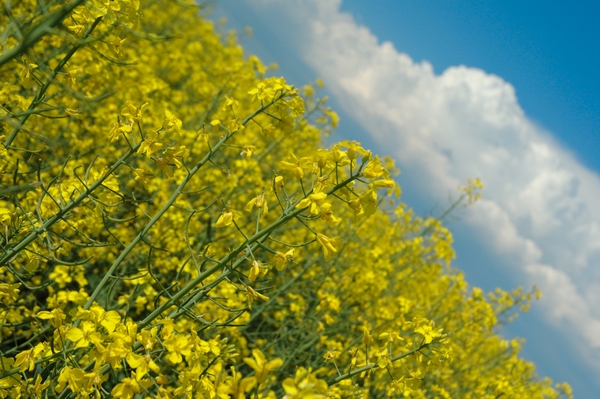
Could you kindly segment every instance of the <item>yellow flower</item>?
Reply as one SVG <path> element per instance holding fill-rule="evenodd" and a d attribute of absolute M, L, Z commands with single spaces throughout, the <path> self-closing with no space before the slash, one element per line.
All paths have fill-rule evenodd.
<path fill-rule="evenodd" d="M 81 114 L 80 113 L 78 109 L 66 108 L 65 112 L 67 115 L 67 116 L 72 117 L 79 118 L 77 117 Z"/>
<path fill-rule="evenodd" d="M 303 178 L 305 173 L 304 169 L 307 165 L 311 163 L 309 159 L 305 157 L 298 159 L 293 153 L 289 153 L 286 161 L 279 161 L 279 166 L 281 169 L 288 170 L 292 171 L 296 178 L 301 179 Z"/>
<path fill-rule="evenodd" d="M 152 327 L 150 330 L 146 329 L 137 334 L 136 337 L 137 341 L 142 344 L 146 351 L 151 351 L 157 343 L 156 335 L 158 330 L 156 327 Z"/>
<path fill-rule="evenodd" d="M 142 183 L 147 190 L 148 187 L 149 180 L 153 177 L 152 173 L 144 169 L 140 168 L 135 168 L 134 171 L 134 176 L 135 181 L 138 181 Z"/>
<path fill-rule="evenodd" d="M 102 337 L 96 330 L 95 324 L 91 321 L 85 321 L 81 324 L 82 328 L 74 327 L 70 329 L 66 334 L 67 338 L 75 343 L 76 343 L 76 348 L 88 347 L 91 343 L 102 342 Z"/>
<path fill-rule="evenodd" d="M 51 384 L 52 380 L 48 379 L 46 382 L 42 383 L 42 377 L 38 374 L 34 382 L 33 379 L 29 379 L 29 384 L 27 388 L 28 397 L 42 397 L 42 392 Z"/>
<path fill-rule="evenodd" d="M 0 299 L 7 297 L 13 302 L 17 300 L 18 299 L 18 295 L 20 291 L 19 288 L 21 285 L 21 283 L 12 284 L 0 283 Z M 1 216 L 1 211 L 0 214 Z"/>
<path fill-rule="evenodd" d="M 424 339 L 424 343 L 427 344 L 431 343 L 433 339 L 441 336 L 441 329 L 436 331 L 433 330 L 433 321 L 432 321 L 428 324 L 422 324 L 418 327 L 414 329 L 414 332 L 423 335 Z"/>
<path fill-rule="evenodd" d="M 274 183 L 276 187 L 280 187 L 280 188 L 284 187 L 284 181 L 283 176 L 277 175 L 274 179 Z"/>
<path fill-rule="evenodd" d="M 37 313 L 36 317 L 37 317 L 43 320 L 50 320 L 51 325 L 55 328 L 59 328 L 62 324 L 66 317 L 62 310 L 57 308 L 50 311 L 41 311 Z"/>
<path fill-rule="evenodd" d="M 320 217 L 328 224 L 328 225 L 332 227 L 338 224 L 340 221 L 333 213 L 331 209 L 332 205 L 329 203 L 325 203 L 321 205 Z"/>
<path fill-rule="evenodd" d="M 395 341 L 396 340 L 405 340 L 396 332 L 383 332 L 385 333 L 381 333 L 379 337 L 381 339 L 385 339 L 390 343 Z"/>
<path fill-rule="evenodd" d="M 334 245 L 335 243 L 335 239 L 332 239 L 322 234 L 317 234 L 317 241 L 322 245 L 323 249 L 325 260 L 328 260 L 333 254 L 338 252 Z"/>
<path fill-rule="evenodd" d="M 306 208 L 310 206 L 310 214 L 315 215 L 319 214 L 319 210 L 320 210 L 319 206 L 327 196 L 327 194 L 322 192 L 311 194 L 299 202 L 294 208 L 301 209 Z"/>
<path fill-rule="evenodd" d="M 284 254 L 278 251 L 276 253 L 274 262 L 278 271 L 281 271 L 285 269 L 288 263 L 292 263 L 294 259 L 295 251 L 294 247 L 290 250 Z"/>
<path fill-rule="evenodd" d="M 144 356 L 131 352 L 127 355 L 126 360 L 130 367 L 136 370 L 136 377 L 138 380 L 142 378 L 151 370 L 158 374 L 160 372 L 160 368 L 148 354 Z"/>
<path fill-rule="evenodd" d="M 472 179 L 468 178 L 467 181 L 467 186 L 459 186 L 458 189 L 464 193 L 468 198 L 469 204 L 473 204 L 481 198 L 481 191 L 483 188 L 483 184 L 479 178 Z"/>
<path fill-rule="evenodd" d="M 22 80 L 22 84 L 24 88 L 29 89 L 33 87 L 35 85 L 36 81 L 35 82 L 33 71 L 38 68 L 38 65 L 34 63 L 30 63 L 23 66 L 21 72 L 20 76 Z"/>
<path fill-rule="evenodd" d="M 256 147 L 252 145 L 246 145 L 248 146 L 244 146 L 242 152 L 239 154 L 244 158 L 248 158 L 252 157 L 252 156 L 256 150 Z"/>
<path fill-rule="evenodd" d="M 387 348 L 384 345 L 376 354 L 378 361 L 377 361 L 379 369 L 385 369 L 387 366 L 392 364 L 390 357 L 390 354 Z"/>
<path fill-rule="evenodd" d="M 295 378 L 287 378 L 282 382 L 282 386 L 287 395 L 283 398 L 293 399 L 308 398 L 325 398 L 328 387 L 326 382 L 316 377 L 310 368 L 308 370 L 303 367 L 299 367 L 296 371 Z"/>
<path fill-rule="evenodd" d="M 168 339 L 163 342 L 163 346 L 167 349 L 169 353 L 165 357 L 166 360 L 173 364 L 177 364 L 181 363 L 183 359 L 182 355 L 188 357 L 191 353 L 188 337 L 181 335 L 172 334 Z"/>
<path fill-rule="evenodd" d="M 363 332 L 363 344 L 366 346 L 368 346 L 374 342 L 373 336 L 371 334 L 368 327 L 367 326 L 363 326 L 362 328 Z"/>
<path fill-rule="evenodd" d="M 340 146 L 347 147 L 348 149 L 346 153 L 349 159 L 354 163 L 355 160 L 366 153 L 366 150 L 362 147 L 360 143 L 355 141 L 347 141 L 347 140 L 339 143 Z"/>
<path fill-rule="evenodd" d="M 256 384 L 256 377 L 242 378 L 242 374 L 238 372 L 232 367 L 232 379 L 230 387 L 229 385 L 228 393 L 231 394 L 234 399 L 246 399 L 246 393 L 252 390 Z"/>
<path fill-rule="evenodd" d="M 360 198 L 360 207 L 357 208 L 360 210 L 358 215 L 356 215 L 356 211 L 354 206 L 351 206 L 355 212 L 355 216 L 368 217 L 376 212 L 378 208 L 378 196 L 376 190 L 372 189 L 363 194 Z"/>
<path fill-rule="evenodd" d="M 313 189 L 313 193 L 317 193 L 322 192 L 325 188 L 327 184 L 327 181 L 331 178 L 328 176 L 320 176 L 322 177 L 318 177 L 314 185 Z"/>
<path fill-rule="evenodd" d="M 172 178 L 174 175 L 172 170 L 169 164 L 167 159 L 160 157 L 156 159 L 156 163 L 162 171 L 164 174 L 166 178 Z"/>
<path fill-rule="evenodd" d="M 201 128 L 197 133 L 198 136 L 196 137 L 200 140 L 201 139 L 204 143 L 208 145 L 209 141 L 209 135 L 204 128 Z"/>
<path fill-rule="evenodd" d="M 128 122 L 123 124 L 119 122 L 115 122 L 112 127 L 108 135 L 109 140 L 112 142 L 116 141 L 122 134 L 132 133 L 132 124 Z"/>
<path fill-rule="evenodd" d="M 395 186 L 395 182 L 393 180 L 389 179 L 381 179 L 373 182 L 373 186 L 377 188 L 381 188 L 383 187 L 387 188 L 391 188 Z"/>
<path fill-rule="evenodd" d="M 162 128 L 167 131 L 173 129 L 180 135 L 182 134 L 182 121 L 173 115 L 169 110 L 165 109 L 165 119 L 163 123 Z"/>
<path fill-rule="evenodd" d="M 225 96 L 226 100 L 222 108 L 222 111 L 226 111 L 230 107 L 232 111 L 236 111 L 234 110 L 239 107 L 239 102 L 236 100 L 228 96 Z"/>
<path fill-rule="evenodd" d="M 222 212 L 220 216 L 217 220 L 214 226 L 218 228 L 222 227 L 230 226 L 235 218 L 235 213 L 237 212 L 231 209 L 227 209 Z"/>
<path fill-rule="evenodd" d="M 135 378 L 124 378 L 121 382 L 115 386 L 111 392 L 111 396 L 117 398 L 126 399 L 130 399 L 134 397 L 134 396 L 142 391 L 142 388 L 138 382 Z"/>
<path fill-rule="evenodd" d="M 262 352 L 258 349 L 252 349 L 253 358 L 243 358 L 244 362 L 254 370 L 256 379 L 259 384 L 263 383 L 266 379 L 269 372 L 283 365 L 283 360 L 279 358 L 274 359 L 268 362 L 267 363 L 266 358 Z"/>
<path fill-rule="evenodd" d="M 35 360 L 41 359 L 50 348 L 48 343 L 38 343 L 34 348 L 27 350 L 23 351 L 16 355 L 14 364 L 13 365 L 14 367 L 18 367 L 21 372 L 26 370 L 31 371 L 34 369 L 35 364 Z"/>
<path fill-rule="evenodd" d="M 256 260 L 252 262 L 252 264 L 248 278 L 251 283 L 255 281 L 257 277 L 261 275 L 263 276 L 267 273 L 268 269 L 268 268 L 263 265 L 262 262 Z"/>
<path fill-rule="evenodd" d="M 137 154 L 146 154 L 146 157 L 150 157 L 164 146 L 162 143 L 158 142 L 159 137 L 157 132 L 152 131 L 148 135 L 144 141 L 143 141 L 138 149 Z"/>
<path fill-rule="evenodd" d="M 126 107 L 120 113 L 132 123 L 141 123 L 143 119 L 143 114 L 145 110 L 149 104 L 148 102 L 144 103 L 141 107 L 137 108 L 131 102 L 127 102 Z"/>
<path fill-rule="evenodd" d="M 248 94 L 252 95 L 252 102 L 257 100 L 262 101 L 264 100 L 269 101 L 275 96 L 275 91 L 273 88 L 269 87 L 263 82 L 258 82 L 257 86 L 248 91 Z"/>
<path fill-rule="evenodd" d="M 270 298 L 257 292 L 251 287 L 250 286 L 246 286 L 246 293 L 248 305 L 249 310 L 250 308 L 251 310 L 255 299 L 260 299 L 266 301 Z"/>
<path fill-rule="evenodd" d="M 363 176 L 367 178 L 376 178 L 382 176 L 389 177 L 389 173 L 381 164 L 381 162 L 377 156 L 369 162 L 363 171 Z"/>
<path fill-rule="evenodd" d="M 319 149 L 314 154 L 312 158 L 312 173 L 317 176 L 322 169 L 326 168 L 331 158 L 329 150 Z M 314 191 L 320 191 L 319 189 Z"/>
<path fill-rule="evenodd" d="M 168 162 L 175 165 L 179 169 L 184 165 L 178 158 L 184 158 L 189 155 L 189 150 L 184 146 L 172 146 L 166 148 L 163 153 L 164 157 L 168 160 Z"/>
<path fill-rule="evenodd" d="M 323 356 L 325 362 L 334 361 L 339 357 L 340 353 L 339 351 L 332 350 L 328 350 Z"/>
<path fill-rule="evenodd" d="M 350 164 L 350 160 L 346 152 L 339 149 L 338 145 L 334 145 L 330 153 L 330 157 L 333 162 L 338 166 L 344 166 Z"/>
<path fill-rule="evenodd" d="M 210 123 L 214 130 L 217 131 L 219 130 L 221 122 L 217 119 L 213 120 Z"/>
<path fill-rule="evenodd" d="M 79 392 L 83 387 L 85 372 L 82 370 L 77 368 L 73 368 L 66 366 L 60 373 L 57 379 L 57 384 L 55 388 L 58 393 L 62 392 L 67 384 L 73 392 Z"/>
<path fill-rule="evenodd" d="M 113 332 L 117 326 L 121 323 L 121 316 L 117 311 L 113 310 L 106 312 L 102 309 L 103 311 L 101 317 L 99 317 L 99 322 L 106 330 L 109 334 Z"/>
<path fill-rule="evenodd" d="M 261 216 L 265 215 L 268 213 L 268 209 L 267 202 L 265 198 L 264 191 L 263 193 L 258 195 L 249 202 L 248 203 L 245 208 L 249 213 L 252 209 L 254 207 L 258 208 L 261 212 Z"/>
<path fill-rule="evenodd" d="M 406 388 L 406 384 L 402 381 L 404 378 L 404 376 L 397 380 L 392 380 L 392 383 L 388 391 L 387 395 L 391 397 L 394 396 L 405 393 Z"/>
<path fill-rule="evenodd" d="M 360 199 L 356 199 L 348 202 L 348 206 L 353 210 L 355 219 L 356 219 L 363 214 L 364 214 L 364 210 L 360 201 Z"/>

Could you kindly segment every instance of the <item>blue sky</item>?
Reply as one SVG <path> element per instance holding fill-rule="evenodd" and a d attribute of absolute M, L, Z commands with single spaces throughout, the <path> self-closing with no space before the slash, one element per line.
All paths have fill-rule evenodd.
<path fill-rule="evenodd" d="M 452 2 L 379 0 L 372 2 L 357 0 L 344 0 L 341 6 L 342 11 L 350 12 L 358 23 L 367 26 L 379 39 L 392 41 L 398 50 L 407 53 L 416 61 L 428 60 L 438 74 L 450 66 L 462 64 L 477 67 L 501 77 L 515 86 L 520 105 L 530 117 L 559 138 L 564 145 L 573 150 L 584 164 L 600 171 L 600 111 L 600 23 L 600 4 L 590 1 L 569 2 L 547 1 L 470 1 Z"/>
<path fill-rule="evenodd" d="M 403 200 L 422 214 L 448 205 L 448 194 L 469 177 L 480 176 L 486 186 L 483 200 L 458 214 L 460 220 L 450 223 L 456 242 L 457 258 L 454 266 L 464 270 L 469 282 L 485 289 L 539 286 L 545 295 L 531 310 L 502 332 L 509 336 L 519 335 L 527 340 L 522 356 L 537 363 L 540 374 L 572 384 L 576 398 L 597 398 L 600 391 L 600 253 L 600 157 L 595 156 L 600 146 L 600 68 L 598 9 L 586 2 L 566 5 L 549 2 L 448 2 L 381 0 L 376 2 L 328 0 L 217 0 L 215 17 L 226 16 L 235 30 L 252 25 L 254 38 L 242 38 L 242 45 L 267 63 L 278 62 L 280 74 L 297 86 L 323 77 L 334 108 L 342 116 L 337 138 L 356 139 L 379 153 L 395 157 L 403 173 L 398 179 L 403 189 Z"/>

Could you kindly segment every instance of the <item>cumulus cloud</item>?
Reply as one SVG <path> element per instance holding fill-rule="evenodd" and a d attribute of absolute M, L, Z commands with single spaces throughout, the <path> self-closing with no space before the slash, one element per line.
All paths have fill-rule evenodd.
<path fill-rule="evenodd" d="M 545 294 L 543 302 L 545 315 L 552 322 L 578 326 L 569 331 L 590 354 L 589 347 L 600 351 L 600 309 L 594 305 L 600 300 L 600 270 L 596 266 L 600 260 L 600 210 L 596 203 L 600 197 L 600 180 L 598 175 L 584 168 L 571 154 L 556 143 L 548 133 L 527 118 L 520 106 L 514 88 L 501 78 L 479 69 L 462 66 L 451 67 L 438 76 L 428 62 L 417 63 L 387 42 L 380 43 L 368 29 L 357 24 L 350 14 L 340 12 L 340 0 L 263 0 L 251 3 L 258 13 L 268 12 L 278 17 L 273 23 L 273 31 L 295 33 L 286 37 L 286 41 L 327 84 L 347 113 L 353 115 L 357 121 L 403 165 L 420 174 L 422 194 L 442 198 L 468 177 L 480 176 L 486 187 L 483 200 L 469 211 L 466 221 L 489 245 L 496 254 L 511 260 L 513 273 L 520 273 L 527 283 L 536 283 Z"/>

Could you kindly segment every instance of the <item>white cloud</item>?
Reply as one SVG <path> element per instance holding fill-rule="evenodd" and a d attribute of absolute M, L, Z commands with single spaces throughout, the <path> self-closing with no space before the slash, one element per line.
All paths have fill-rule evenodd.
<path fill-rule="evenodd" d="M 483 201 L 471 209 L 465 221 L 488 242 L 492 250 L 514 263 L 512 271 L 521 273 L 525 283 L 536 283 L 545 294 L 543 301 L 546 318 L 554 323 L 569 323 L 571 339 L 581 342 L 581 348 L 600 350 L 600 308 L 595 305 L 600 298 L 600 270 L 596 266 L 600 260 L 600 177 L 579 164 L 573 156 L 557 144 L 548 133 L 528 119 L 519 105 L 514 88 L 500 77 L 475 68 L 459 66 L 449 68 L 437 76 L 428 62 L 416 63 L 408 55 L 398 52 L 390 42 L 380 43 L 367 28 L 359 26 L 350 15 L 339 11 L 340 0 L 264 0 L 251 3 L 257 12 L 277 15 L 276 20 L 270 20 L 274 32 L 283 32 L 286 41 L 327 84 L 347 113 L 353 115 L 370 134 L 404 165 L 420 174 L 422 194 L 435 196 L 442 199 L 468 177 L 480 176 L 486 186 Z"/>

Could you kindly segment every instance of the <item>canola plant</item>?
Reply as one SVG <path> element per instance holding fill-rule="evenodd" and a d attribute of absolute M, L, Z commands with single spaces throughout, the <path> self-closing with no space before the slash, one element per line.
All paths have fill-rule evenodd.
<path fill-rule="evenodd" d="M 536 375 L 534 365 L 519 358 L 520 340 L 507 341 L 498 334 L 498 326 L 511 320 L 519 309 L 525 311 L 536 290 L 486 293 L 468 286 L 460 272 L 452 268 L 452 236 L 437 218 L 418 218 L 400 201 L 391 160 L 376 156 L 356 142 L 344 141 L 324 149 L 324 136 L 337 125 L 337 115 L 316 94 L 322 82 L 297 89 L 272 73 L 255 57 L 245 55 L 234 33 L 221 34 L 192 2 L 159 0 L 24 0 L 7 2 L 0 18 L 0 350 L 0 397 L 5 398 L 441 398 L 570 398 L 570 387 Z M 482 184 L 474 179 L 461 189 L 458 203 L 476 201 Z"/>

